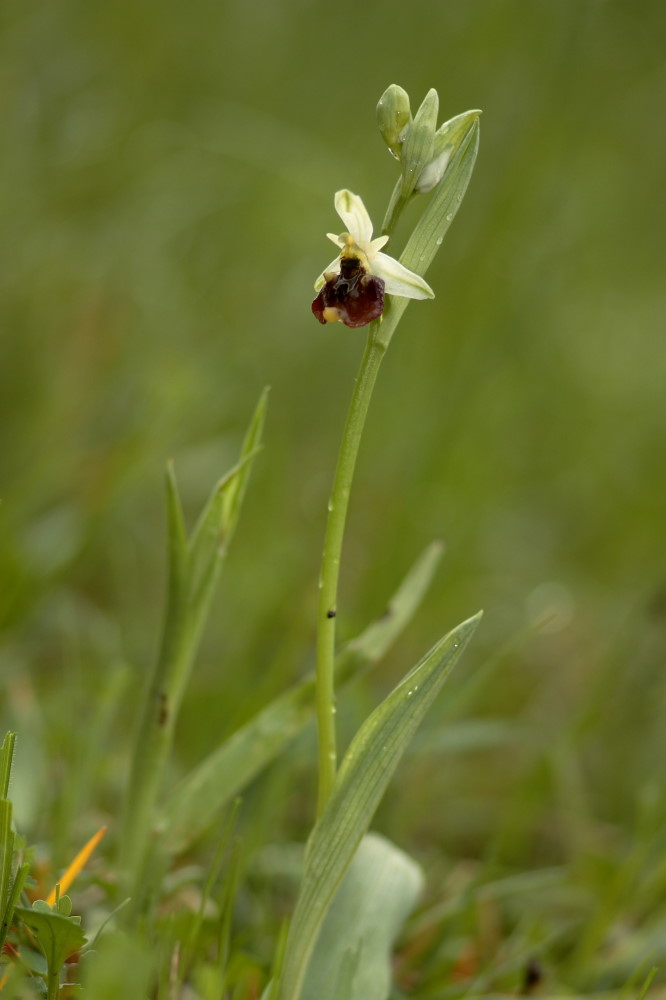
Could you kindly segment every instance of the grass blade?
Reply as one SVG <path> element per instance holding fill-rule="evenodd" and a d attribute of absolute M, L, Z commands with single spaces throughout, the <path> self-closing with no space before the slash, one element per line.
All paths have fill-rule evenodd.
<path fill-rule="evenodd" d="M 260 397 L 245 435 L 238 462 L 215 486 L 195 526 L 190 543 L 190 555 L 193 567 L 198 563 L 204 551 L 209 551 L 212 542 L 214 548 L 227 545 L 235 528 L 247 487 L 254 458 L 260 449 L 266 413 L 269 389 L 265 388 Z"/>
<path fill-rule="evenodd" d="M 182 591 L 186 569 L 187 547 L 187 539 L 180 495 L 173 462 L 169 460 L 166 470 L 167 526 L 169 561 L 169 576 L 170 584 L 174 590 L 176 595 Z"/>
<path fill-rule="evenodd" d="M 16 734 L 8 731 L 0 748 L 0 950 L 4 943 L 18 897 L 16 889 L 26 879 L 20 868 L 12 880 L 15 859 L 14 854 L 15 838 L 12 826 L 13 807 L 8 795 Z"/>
<path fill-rule="evenodd" d="M 390 600 L 384 612 L 379 619 L 369 625 L 359 636 L 349 642 L 338 656 L 338 671 L 344 675 L 347 660 L 351 662 L 358 656 L 365 662 L 376 662 L 384 656 L 409 622 L 423 599 L 443 555 L 444 547 L 442 541 L 435 541 L 428 546 L 410 570 Z M 338 683 L 344 678 L 336 677 Z"/>
<path fill-rule="evenodd" d="M 250 457 L 255 455 L 261 445 L 269 391 L 269 387 L 265 387 L 261 395 L 246 434 L 239 462 L 244 465 L 229 491 L 225 495 L 225 500 L 223 522 L 223 528 L 226 544 L 231 538 L 236 526 L 249 479 L 251 468 Z"/>
<path fill-rule="evenodd" d="M 147 686 L 137 729 L 121 842 L 120 866 L 123 872 L 125 891 L 134 898 L 137 910 L 141 908 L 150 888 L 144 875 L 149 863 L 149 846 L 163 774 L 170 750 L 181 701 L 189 679 L 214 590 L 229 539 L 236 524 L 254 457 L 258 452 L 266 412 L 267 394 L 265 389 L 256 407 L 243 443 L 239 463 L 215 486 L 188 543 L 173 468 L 168 468 L 167 481 L 169 572 L 167 604 L 160 651 Z"/>
<path fill-rule="evenodd" d="M 8 799 L 9 784 L 11 773 L 16 735 L 15 733 L 7 732 L 0 748 L 0 799 Z"/>
<path fill-rule="evenodd" d="M 272 702 L 201 762 L 178 786 L 165 804 L 159 824 L 167 851 L 177 853 L 198 837 L 213 820 L 217 812 L 231 801 L 302 729 L 313 718 L 315 681 L 313 673 Z M 433 577 L 443 551 L 441 543 L 435 542 L 428 547 L 410 570 L 392 597 L 383 615 L 343 648 L 336 659 L 336 684 L 343 684 L 383 656 L 414 615 Z"/>

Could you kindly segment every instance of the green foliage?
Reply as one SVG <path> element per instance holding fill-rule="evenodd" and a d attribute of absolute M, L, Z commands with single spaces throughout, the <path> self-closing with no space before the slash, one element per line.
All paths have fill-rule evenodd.
<path fill-rule="evenodd" d="M 87 939 L 80 926 L 81 917 L 70 915 L 63 910 L 68 910 L 67 897 L 63 897 L 62 908 L 52 909 L 45 901 L 37 900 L 31 908 L 23 907 L 16 907 L 16 913 L 34 936 L 46 959 L 47 965 L 46 979 L 48 1000 L 58 996 L 61 971 L 66 959 L 85 945 Z"/>
<path fill-rule="evenodd" d="M 258 403 L 246 434 L 238 464 L 216 484 L 189 539 L 186 534 L 174 470 L 170 465 L 167 474 L 169 585 L 161 648 L 145 695 L 134 748 L 121 847 L 121 865 L 128 889 L 141 907 L 149 890 L 148 857 L 151 831 L 155 822 L 155 808 L 178 714 L 227 547 L 235 529 L 251 466 L 260 446 L 268 396 L 265 390 Z"/>
<path fill-rule="evenodd" d="M 120 844 L 130 737 L 155 642 L 165 585 L 160 471 L 173 455 L 186 524 L 194 523 L 216 473 L 235 464 L 250 401 L 267 381 L 272 385 L 271 426 L 181 709 L 158 799 L 159 817 L 199 764 L 308 673 L 311 663 L 315 566 L 341 412 L 341 387 L 351 383 L 361 347 L 357 332 L 314 325 L 307 301 L 330 219 L 330 193 L 344 185 L 361 192 L 378 220 L 398 167 L 372 129 L 372 103 L 390 79 L 410 90 L 414 110 L 432 85 L 440 92 L 443 118 L 463 107 L 483 107 L 483 147 L 465 209 L 427 277 L 438 297 L 410 315 L 386 359 L 367 425 L 345 544 L 339 615 L 340 647 L 380 614 L 387 592 L 429 538 L 446 538 L 447 564 L 379 670 L 360 676 L 341 691 L 337 716 L 343 745 L 442 626 L 484 605 L 484 627 L 403 758 L 397 786 L 378 810 L 375 827 L 416 855 L 427 874 L 427 890 L 394 955 L 395 997 L 521 995 L 534 968 L 537 994 L 637 998 L 657 965 L 650 995 L 663 989 L 665 953 L 664 760 L 663 438 L 663 261 L 665 150 L 658 133 L 666 95 L 663 69 L 664 3 L 479 1 L 473 4 L 359 4 L 350 12 L 294 2 L 257 6 L 204 0 L 187 11 L 168 0 L 38 3 L 7 0 L 0 15 L 3 126 L 0 130 L 0 211 L 4 244 L 0 302 L 0 722 L 20 735 L 11 788 L 13 822 L 36 845 L 48 886 L 99 822 L 109 823 L 108 843 L 71 893 L 90 934 L 118 902 L 112 846 Z M 287 862 L 276 875 L 260 866 L 261 849 L 304 840 L 312 814 L 312 741 L 306 730 L 245 788 L 233 865 L 226 854 L 202 917 L 187 987 L 204 1000 L 256 1000 L 299 887 Z M 172 946 L 106 929 L 80 973 L 90 996 L 145 999 L 159 975 L 163 999 L 182 926 L 172 927 L 173 912 L 196 915 L 217 842 L 208 822 L 180 862 L 190 879 L 166 880 L 155 933 Z M 232 866 L 238 883 L 224 974 L 217 941 Z M 398 256 L 432 192 L 407 205 L 387 250 Z M 2 955 L 3 999 L 30 996 L 25 969 Z M 14 832 L 14 865 L 26 857 Z"/>
<path fill-rule="evenodd" d="M 167 799 L 157 826 L 163 832 L 164 846 L 171 852 L 180 852 L 205 830 L 217 812 L 226 806 L 271 761 L 284 749 L 313 717 L 315 678 L 311 673 L 291 689 L 268 705 L 216 749 L 179 783 Z M 336 666 L 336 681 L 339 686 L 348 683 L 370 665 L 378 662 L 396 640 L 419 606 L 431 581 L 441 555 L 441 544 L 433 543 L 421 556 L 390 600 L 385 613 L 339 651 Z"/>
<path fill-rule="evenodd" d="M 16 734 L 7 732 L 0 749 L 0 953 L 2 952 L 9 930 L 12 925 L 18 902 L 27 878 L 29 869 L 28 863 L 19 859 L 17 851 L 16 838 L 12 823 L 13 811 L 12 803 L 8 797 Z"/>
<path fill-rule="evenodd" d="M 475 166 L 479 143 L 479 111 L 468 111 L 447 122 L 435 133 L 437 103 L 432 100 L 421 128 L 431 132 L 427 153 L 411 153 L 416 159 L 410 176 L 408 172 L 409 154 L 404 154 L 402 179 L 397 181 L 382 227 L 384 232 L 392 231 L 400 215 L 413 193 L 413 185 L 433 153 L 435 138 L 441 142 L 441 155 L 446 155 L 445 170 L 406 244 L 400 259 L 405 266 L 423 276 L 432 263 L 460 206 L 470 181 Z M 378 339 L 388 345 L 407 304 L 405 299 L 396 299 L 391 305 L 386 322 L 379 328 Z"/>
<path fill-rule="evenodd" d="M 154 963 L 147 951 L 134 937 L 117 932 L 106 933 L 93 952 L 88 955 L 83 970 L 83 983 L 86 995 L 97 1000 L 117 1000 L 121 996 L 126 1000 L 143 1000 L 149 995 L 150 985 L 154 972 Z"/>

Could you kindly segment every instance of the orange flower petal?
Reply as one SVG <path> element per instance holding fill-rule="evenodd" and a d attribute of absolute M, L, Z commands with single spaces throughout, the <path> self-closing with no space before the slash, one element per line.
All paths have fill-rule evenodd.
<path fill-rule="evenodd" d="M 64 895 L 72 884 L 76 877 L 87 863 L 96 847 L 107 831 L 107 827 L 103 826 L 93 835 L 77 855 L 59 880 L 60 894 Z M 46 902 L 52 907 L 56 904 L 56 887 L 54 887 L 47 897 Z"/>

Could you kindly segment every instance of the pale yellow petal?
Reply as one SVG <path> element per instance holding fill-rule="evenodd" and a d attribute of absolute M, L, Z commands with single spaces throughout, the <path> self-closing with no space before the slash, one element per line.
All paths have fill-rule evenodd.
<path fill-rule="evenodd" d="M 372 222 L 361 198 L 348 190 L 344 189 L 336 193 L 334 202 L 336 211 L 347 227 L 347 231 L 358 244 L 369 243 L 372 238 Z"/>

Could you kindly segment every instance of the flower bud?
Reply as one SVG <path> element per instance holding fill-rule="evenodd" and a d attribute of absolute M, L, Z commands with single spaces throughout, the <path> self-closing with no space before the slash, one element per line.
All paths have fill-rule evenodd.
<path fill-rule="evenodd" d="M 433 189 L 441 180 L 447 167 L 450 156 L 450 150 L 446 149 L 434 157 L 423 169 L 416 184 L 415 189 L 418 193 L 423 194 L 427 193 Z"/>
<path fill-rule="evenodd" d="M 391 153 L 397 160 L 401 159 L 402 147 L 412 118 L 409 97 L 406 91 L 396 84 L 392 84 L 386 90 L 379 100 L 377 107 L 377 121 L 380 133 Z"/>
<path fill-rule="evenodd" d="M 433 159 L 435 135 L 439 105 L 439 99 L 436 89 L 431 89 L 427 94 L 422 103 L 408 130 L 402 149 L 402 198 L 408 198 L 415 189 L 423 170 Z"/>
<path fill-rule="evenodd" d="M 452 151 L 461 135 L 465 133 L 469 126 L 470 115 L 481 113 L 477 112 L 465 112 L 442 124 L 435 134 L 433 148 L 433 156 L 423 169 L 414 188 L 420 193 L 426 193 L 430 191 L 440 182 L 447 168 Z"/>

